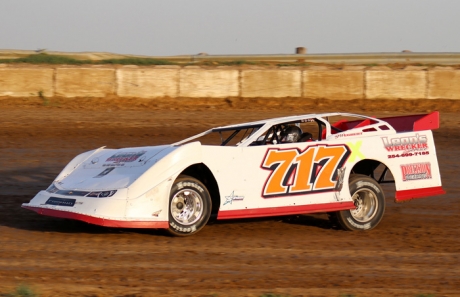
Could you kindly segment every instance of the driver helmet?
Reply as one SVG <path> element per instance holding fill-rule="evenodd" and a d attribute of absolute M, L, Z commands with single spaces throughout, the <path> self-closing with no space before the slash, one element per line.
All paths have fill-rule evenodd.
<path fill-rule="evenodd" d="M 302 130 L 297 126 L 293 125 L 284 129 L 284 130 L 281 136 L 281 142 L 284 143 L 291 143 L 298 142 L 302 133 Z"/>

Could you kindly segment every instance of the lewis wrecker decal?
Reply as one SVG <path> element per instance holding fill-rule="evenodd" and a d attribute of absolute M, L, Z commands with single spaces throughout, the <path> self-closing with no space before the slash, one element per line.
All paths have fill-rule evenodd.
<path fill-rule="evenodd" d="M 267 198 L 291 195 L 306 194 L 336 190 L 339 179 L 338 172 L 344 165 L 351 153 L 351 151 L 347 145 L 343 144 L 341 145 L 323 145 L 309 146 L 303 151 L 297 148 L 283 149 L 278 149 L 272 148 L 267 151 L 261 165 L 262 169 L 269 171 L 269 175 L 263 187 L 262 196 Z"/>

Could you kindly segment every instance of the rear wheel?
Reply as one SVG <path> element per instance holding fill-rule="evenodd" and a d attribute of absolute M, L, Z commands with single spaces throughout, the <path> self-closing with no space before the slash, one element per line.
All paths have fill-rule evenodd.
<path fill-rule="evenodd" d="M 329 216 L 332 222 L 337 222 L 343 229 L 352 231 L 357 230 L 370 230 L 377 226 L 383 217 L 385 209 L 385 199 L 383 191 L 378 183 L 373 179 L 367 176 L 357 174 L 351 176 L 349 184 L 350 194 L 356 207 L 355 209 L 341 211 L 329 214 Z"/>
<path fill-rule="evenodd" d="M 171 189 L 169 209 L 169 227 L 168 231 L 175 236 L 188 236 L 196 233 L 204 227 L 208 221 L 211 213 L 211 200 L 209 192 L 203 184 L 198 180 L 189 176 L 181 175 L 175 181 Z"/>

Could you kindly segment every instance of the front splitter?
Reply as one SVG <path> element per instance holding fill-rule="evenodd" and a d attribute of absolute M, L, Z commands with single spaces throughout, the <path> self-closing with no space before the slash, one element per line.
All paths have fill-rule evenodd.
<path fill-rule="evenodd" d="M 53 209 L 32 206 L 24 204 L 23 203 L 22 207 L 36 212 L 42 215 L 61 218 L 83 221 L 91 224 L 108 227 L 125 228 L 138 228 L 161 229 L 166 229 L 170 227 L 168 221 L 158 221 L 116 220 L 104 218 L 96 217 L 78 213 Z"/>

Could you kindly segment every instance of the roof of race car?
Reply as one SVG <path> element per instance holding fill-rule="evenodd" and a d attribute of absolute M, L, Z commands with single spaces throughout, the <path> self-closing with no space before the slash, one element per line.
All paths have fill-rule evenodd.
<path fill-rule="evenodd" d="M 218 132 L 232 130 L 240 130 L 250 128 L 259 128 L 265 125 L 271 126 L 279 124 L 288 123 L 299 122 L 306 119 L 320 118 L 324 118 L 334 116 L 345 116 L 367 118 L 371 118 L 366 116 L 362 115 L 347 113 L 335 112 L 334 113 L 308 114 L 282 117 L 281 117 L 262 120 L 229 125 L 212 128 L 199 134 L 190 137 L 174 143 L 171 145 L 180 145 L 194 139 L 207 134 L 211 132 Z M 373 119 L 379 121 L 379 119 Z"/>
<path fill-rule="evenodd" d="M 257 126 L 262 126 L 266 124 L 272 125 L 291 122 L 299 121 L 303 119 L 312 118 L 320 118 L 340 115 L 347 116 L 352 116 L 357 117 L 368 118 L 367 116 L 355 114 L 334 112 L 336 113 L 309 114 L 290 116 L 274 118 L 250 122 L 235 124 L 224 126 L 217 127 L 212 129 L 214 131 L 234 129 L 239 128 L 243 128 Z"/>

